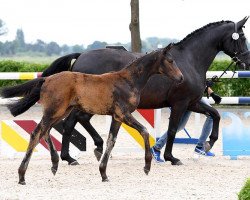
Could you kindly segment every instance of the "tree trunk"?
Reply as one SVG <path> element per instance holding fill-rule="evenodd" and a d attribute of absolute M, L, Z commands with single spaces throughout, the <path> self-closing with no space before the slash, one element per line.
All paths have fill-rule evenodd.
<path fill-rule="evenodd" d="M 131 4 L 130 2 L 131 8 L 131 22 L 129 26 L 129 28 L 131 32 L 131 48 L 132 52 L 141 52 L 141 41 L 140 34 L 139 17 L 139 0 L 131 0 Z"/>

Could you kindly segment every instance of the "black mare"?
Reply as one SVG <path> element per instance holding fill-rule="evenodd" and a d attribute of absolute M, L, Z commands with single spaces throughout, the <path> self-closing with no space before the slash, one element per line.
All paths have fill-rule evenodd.
<path fill-rule="evenodd" d="M 210 115 L 213 119 L 213 129 L 210 137 L 210 141 L 206 143 L 206 150 L 211 149 L 218 138 L 218 133 L 220 116 L 216 109 L 200 103 L 199 101 L 204 91 L 205 87 L 206 73 L 208 69 L 218 52 L 222 51 L 232 58 L 237 56 L 239 66 L 245 67 L 250 65 L 250 54 L 247 48 L 246 41 L 243 30 L 244 25 L 248 18 L 246 17 L 237 23 L 226 21 L 211 23 L 193 32 L 187 36 L 181 41 L 175 44 L 170 51 L 173 57 L 184 76 L 184 82 L 177 87 L 171 80 L 161 75 L 156 75 L 151 78 L 142 92 L 140 102 L 138 108 L 155 108 L 172 107 L 169 124 L 168 131 L 169 136 L 167 142 L 164 154 L 164 159 L 171 162 L 174 165 L 182 164 L 179 159 L 175 158 L 172 154 L 173 143 L 179 122 L 184 112 L 187 110 Z M 142 54 L 137 54 L 121 50 L 107 49 L 99 49 L 80 54 L 79 53 L 67 55 L 58 59 L 52 63 L 50 67 L 44 71 L 43 76 L 50 75 L 62 71 L 69 70 L 93 74 L 100 74 L 111 71 L 117 71 Z M 90 120 L 93 115 L 75 110 L 64 120 L 64 128 L 61 157 L 63 160 L 67 160 L 71 164 L 77 164 L 76 160 L 70 157 L 68 152 L 71 133 L 77 121 L 87 130 L 94 140 L 96 146 L 95 155 L 99 161 L 103 151 L 103 140 L 90 123 Z M 71 69 L 71 60 L 75 58 L 77 59 Z"/>

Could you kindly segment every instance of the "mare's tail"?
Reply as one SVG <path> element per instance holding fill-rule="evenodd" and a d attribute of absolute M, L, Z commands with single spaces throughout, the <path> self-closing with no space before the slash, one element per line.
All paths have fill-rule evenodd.
<path fill-rule="evenodd" d="M 81 54 L 82 53 L 73 53 L 61 57 L 57 59 L 42 73 L 42 77 L 46 77 L 51 75 L 54 74 L 64 71 L 66 71 L 70 70 L 71 66 L 71 62 L 73 59 L 77 59 Z"/>
<path fill-rule="evenodd" d="M 4 98 L 8 98 L 24 96 L 20 99 L 11 103 L 7 104 L 7 106 L 13 116 L 16 116 L 21 114 L 25 112 L 26 111 L 37 102 L 40 98 L 40 94 L 41 88 L 45 80 L 45 78 L 39 78 L 32 80 L 22 84 L 10 87 L 3 88 L 0 92 L 0 96 Z"/>

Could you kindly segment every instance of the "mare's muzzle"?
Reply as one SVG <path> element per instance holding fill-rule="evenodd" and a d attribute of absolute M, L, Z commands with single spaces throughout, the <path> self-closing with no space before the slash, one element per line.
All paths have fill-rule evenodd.
<path fill-rule="evenodd" d="M 250 51 L 246 51 L 246 52 L 239 54 L 234 57 L 233 56 L 233 60 L 239 68 L 245 70 L 249 70 L 250 68 Z"/>

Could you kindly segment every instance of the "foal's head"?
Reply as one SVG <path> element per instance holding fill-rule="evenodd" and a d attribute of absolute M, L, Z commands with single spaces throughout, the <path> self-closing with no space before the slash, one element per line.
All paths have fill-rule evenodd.
<path fill-rule="evenodd" d="M 177 66 L 175 61 L 173 60 L 172 56 L 169 51 L 173 45 L 172 43 L 166 47 L 161 50 L 160 49 L 159 56 L 159 62 L 157 62 L 158 66 L 158 70 L 160 74 L 163 74 L 167 76 L 171 79 L 178 82 L 179 83 L 183 82 L 184 78 L 183 79 L 183 75 L 180 70 Z"/>

